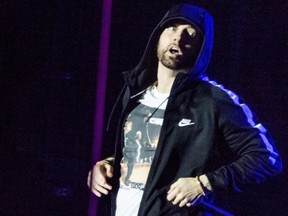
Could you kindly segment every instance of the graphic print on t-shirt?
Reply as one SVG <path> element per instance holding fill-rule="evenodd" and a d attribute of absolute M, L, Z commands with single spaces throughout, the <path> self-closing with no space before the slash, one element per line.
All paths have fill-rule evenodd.
<path fill-rule="evenodd" d="M 129 115 L 125 124 L 124 131 L 124 139 L 123 158 L 121 162 L 121 183 L 130 188 L 140 189 L 144 189 L 145 184 L 147 179 L 151 164 L 153 160 L 159 137 L 160 131 L 163 121 L 164 109 L 159 109 L 154 113 L 156 108 L 152 108 L 146 105 L 140 104 Z"/>

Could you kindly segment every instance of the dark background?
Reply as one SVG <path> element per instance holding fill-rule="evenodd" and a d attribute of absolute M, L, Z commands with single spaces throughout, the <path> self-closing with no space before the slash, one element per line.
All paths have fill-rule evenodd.
<path fill-rule="evenodd" d="M 86 177 L 91 165 L 91 152 L 93 140 L 93 124 L 96 96 L 98 59 L 102 1 L 98 0 L 0 0 L 0 85 L 1 89 L 0 130 L 0 215 L 18 216 L 35 215 L 44 216 L 87 215 L 89 192 L 86 186 Z M 113 104 L 122 86 L 121 72 L 134 67 L 140 59 L 151 31 L 171 5 L 181 2 L 189 2 L 207 8 L 215 17 L 215 43 L 209 73 L 210 77 L 242 96 L 273 136 L 283 159 L 284 169 L 282 174 L 260 186 L 241 194 L 221 194 L 216 202 L 220 206 L 238 215 L 286 215 L 288 210 L 287 204 L 287 141 L 288 117 L 287 112 L 288 92 L 288 42 L 287 35 L 288 15 L 287 11 L 288 5 L 287 0 L 278 0 L 206 1 L 139 0 L 123 1 L 113 1 L 108 80 L 107 89 L 105 123 Z M 103 155 L 108 155 L 112 149 L 113 144 L 108 140 L 103 143 Z M 106 202 L 102 202 L 97 216 L 106 216 Z"/>

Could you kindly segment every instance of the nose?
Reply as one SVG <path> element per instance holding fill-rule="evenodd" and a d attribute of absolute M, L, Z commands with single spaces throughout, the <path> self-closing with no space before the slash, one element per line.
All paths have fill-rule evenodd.
<path fill-rule="evenodd" d="M 174 41 L 180 44 L 181 42 L 182 44 L 186 37 L 184 29 L 183 31 L 179 31 L 175 33 L 174 37 Z"/>
<path fill-rule="evenodd" d="M 180 32 L 176 32 L 174 35 L 174 36 L 173 40 L 177 42 L 180 42 L 181 41 L 181 37 L 182 33 Z"/>

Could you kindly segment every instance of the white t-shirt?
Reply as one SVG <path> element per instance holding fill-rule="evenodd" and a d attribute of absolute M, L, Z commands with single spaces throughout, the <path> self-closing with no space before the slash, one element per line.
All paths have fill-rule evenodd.
<path fill-rule="evenodd" d="M 158 92 L 155 86 L 154 86 L 147 89 L 142 99 L 139 100 L 140 104 L 130 113 L 126 120 L 123 132 L 125 141 L 124 139 L 123 157 L 121 163 L 121 168 L 120 187 L 118 191 L 116 205 L 116 216 L 136 216 L 138 212 L 146 182 L 154 156 L 157 146 L 164 115 L 168 100 L 169 94 L 165 94 Z"/>

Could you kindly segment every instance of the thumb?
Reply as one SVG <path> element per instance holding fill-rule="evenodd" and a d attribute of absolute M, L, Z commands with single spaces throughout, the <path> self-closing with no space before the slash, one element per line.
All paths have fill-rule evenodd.
<path fill-rule="evenodd" d="M 113 176 L 113 167 L 109 164 L 105 164 L 106 172 L 107 177 L 112 178 Z"/>

